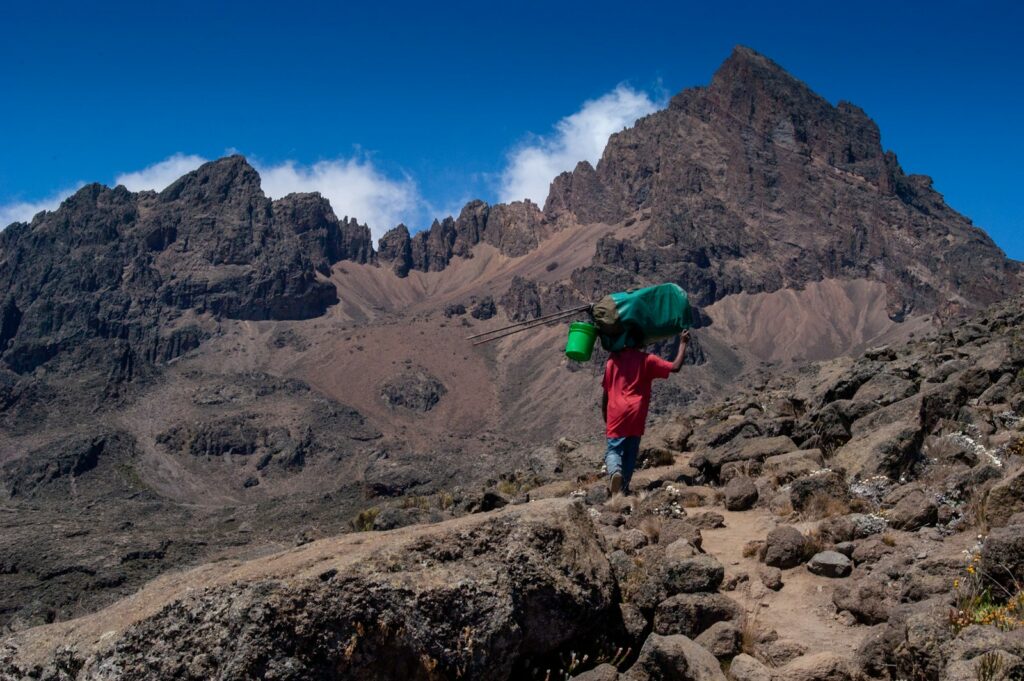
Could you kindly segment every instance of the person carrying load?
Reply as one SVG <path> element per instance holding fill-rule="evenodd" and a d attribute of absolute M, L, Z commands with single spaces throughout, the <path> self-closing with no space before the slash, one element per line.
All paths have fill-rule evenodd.
<path fill-rule="evenodd" d="M 664 284 L 611 294 L 594 303 L 552 313 L 467 337 L 476 346 L 552 323 L 561 322 L 585 312 L 594 322 L 571 322 L 565 355 L 576 363 L 590 360 L 597 337 L 609 355 L 604 372 L 602 406 L 607 442 L 605 459 L 611 493 L 628 492 L 648 414 L 653 380 L 667 377 L 681 369 L 690 338 L 689 329 L 693 324 L 691 307 L 686 292 L 675 283 Z M 671 362 L 641 350 L 646 344 L 676 336 L 679 343 L 675 359 Z"/>
<path fill-rule="evenodd" d="M 692 315 L 686 293 L 673 283 L 606 296 L 593 307 L 592 312 L 603 347 L 610 352 L 604 371 L 602 406 L 607 443 L 605 462 L 611 494 L 628 493 L 648 415 L 653 380 L 666 378 L 681 370 L 690 338 L 689 328 L 692 324 Z M 645 344 L 678 334 L 678 345 L 675 358 L 671 362 L 641 350 Z"/>

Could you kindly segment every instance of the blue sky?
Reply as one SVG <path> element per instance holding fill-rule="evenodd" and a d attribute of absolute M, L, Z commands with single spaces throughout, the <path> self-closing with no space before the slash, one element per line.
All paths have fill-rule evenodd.
<path fill-rule="evenodd" d="M 1018 200 L 1024 151 L 1024 59 L 1018 49 L 1024 10 L 1010 2 L 717 3 L 614 3 L 592 0 L 587 2 L 441 3 L 293 3 L 232 2 L 122 3 L 6 2 L 0 24 L 0 218 L 48 204 L 83 182 L 125 182 L 131 189 L 157 185 L 193 164 L 237 150 L 250 158 L 264 174 L 267 193 L 323 187 L 338 212 L 381 223 L 401 218 L 417 229 L 474 197 L 497 200 L 544 187 L 561 165 L 600 153 L 600 138 L 684 88 L 705 83 L 735 44 L 746 44 L 769 56 L 831 101 L 846 99 L 863 107 L 880 125 L 884 145 L 897 153 L 906 171 L 929 174 L 950 204 L 986 229 L 1011 256 L 1024 260 L 1024 222 Z M 378 235 L 391 224 L 370 224 Z"/>

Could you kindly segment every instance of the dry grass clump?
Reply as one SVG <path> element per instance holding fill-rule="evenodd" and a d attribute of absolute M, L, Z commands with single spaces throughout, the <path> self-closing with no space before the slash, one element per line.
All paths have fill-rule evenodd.
<path fill-rule="evenodd" d="M 603 505 L 603 509 L 617 513 L 622 513 L 628 510 L 632 511 L 635 497 L 627 497 L 621 494 L 610 497 Z"/>
<path fill-rule="evenodd" d="M 381 510 L 377 507 L 370 507 L 359 512 L 349 523 L 355 531 L 359 532 L 372 531 L 374 522 Z"/>
<path fill-rule="evenodd" d="M 804 536 L 805 539 L 803 551 L 803 555 L 804 561 L 810 560 L 815 555 L 825 550 L 827 544 L 821 535 L 818 529 L 811 529 Z"/>
<path fill-rule="evenodd" d="M 1011 443 L 1007 445 L 1005 451 L 1008 456 L 1024 457 L 1024 437 L 1018 438 Z"/>
<path fill-rule="evenodd" d="M 501 494 L 505 496 L 512 497 L 518 496 L 532 489 L 538 485 L 538 479 L 534 476 L 527 475 L 517 470 L 515 473 L 502 475 L 494 488 Z"/>
<path fill-rule="evenodd" d="M 661 518 L 651 515 L 642 519 L 639 525 L 639 529 L 647 536 L 650 543 L 654 544 L 659 542 L 663 524 Z"/>
<path fill-rule="evenodd" d="M 761 602 L 754 603 L 754 608 L 745 612 L 740 622 L 740 638 L 741 652 L 750 656 L 756 657 L 757 647 L 760 637 L 760 629 L 757 620 L 757 615 L 761 607 Z"/>
<path fill-rule="evenodd" d="M 807 519 L 815 520 L 819 520 L 847 514 L 850 512 L 850 505 L 848 501 L 822 491 L 816 491 L 807 500 L 802 511 L 802 516 Z"/>
<path fill-rule="evenodd" d="M 787 517 L 791 516 L 796 512 L 791 500 L 787 497 L 783 502 L 772 505 L 771 509 L 774 514 L 779 517 Z"/>
<path fill-rule="evenodd" d="M 885 545 L 891 547 L 895 547 L 897 543 L 897 539 L 895 534 L 891 532 L 887 531 L 882 534 L 880 538 L 881 542 Z"/>
<path fill-rule="evenodd" d="M 746 542 L 742 550 L 743 557 L 749 558 L 757 556 L 758 560 L 763 560 L 764 554 L 766 550 L 766 542 L 763 540 L 754 540 Z"/>
<path fill-rule="evenodd" d="M 971 494 L 967 502 L 965 515 L 972 526 L 978 529 L 981 534 L 987 534 L 989 529 L 988 510 L 988 503 L 989 487 L 974 490 Z"/>

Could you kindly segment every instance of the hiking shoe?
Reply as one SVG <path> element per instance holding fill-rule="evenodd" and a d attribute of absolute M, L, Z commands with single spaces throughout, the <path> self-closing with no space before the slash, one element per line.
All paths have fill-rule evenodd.
<path fill-rule="evenodd" d="M 620 472 L 616 472 L 611 476 L 610 481 L 609 487 L 611 495 L 615 495 L 619 493 L 622 489 L 623 478 Z"/>

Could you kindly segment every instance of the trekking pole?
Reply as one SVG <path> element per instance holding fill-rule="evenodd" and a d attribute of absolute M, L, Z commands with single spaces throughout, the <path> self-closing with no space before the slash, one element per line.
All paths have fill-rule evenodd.
<path fill-rule="evenodd" d="M 473 341 L 472 345 L 478 345 L 491 342 L 521 332 L 561 321 L 574 315 L 581 310 L 567 310 L 556 316 L 547 316 L 543 319 L 539 318 L 528 323 L 521 324 L 516 326 L 493 330 L 492 334 L 501 331 L 505 332 L 480 340 Z"/>
<path fill-rule="evenodd" d="M 592 305 L 588 304 L 575 308 L 564 310 L 521 322 L 480 333 L 466 337 L 465 340 L 471 340 L 522 326 L 531 325 L 541 321 L 558 318 L 579 312 L 585 311 L 590 309 Z"/>

